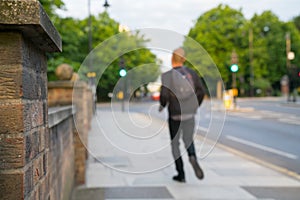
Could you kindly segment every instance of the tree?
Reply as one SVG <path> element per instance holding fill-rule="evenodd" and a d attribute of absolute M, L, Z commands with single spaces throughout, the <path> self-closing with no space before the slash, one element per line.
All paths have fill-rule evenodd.
<path fill-rule="evenodd" d="M 72 66 L 75 72 L 77 71 L 88 52 L 86 46 L 82 40 L 85 40 L 86 36 L 86 31 L 82 27 L 80 20 L 76 20 L 72 18 L 62 18 L 56 21 L 55 25 L 62 38 L 62 43 L 63 51 L 59 53 L 48 54 L 48 78 L 51 82 L 51 80 L 56 80 L 55 71 L 56 68 L 59 64 L 66 63 Z"/>
<path fill-rule="evenodd" d="M 159 74 L 159 67 L 157 63 L 156 56 L 149 50 L 146 47 L 147 40 L 140 36 L 138 32 L 134 34 L 133 32 L 128 32 L 115 35 L 102 42 L 99 46 L 95 48 L 94 57 L 95 61 L 92 63 L 97 63 L 97 65 L 102 67 L 97 67 L 93 70 L 98 74 L 102 76 L 97 89 L 98 93 L 98 97 L 103 100 L 108 98 L 108 93 L 112 92 L 115 87 L 117 82 L 121 78 L 119 77 L 120 63 L 123 58 L 125 67 L 128 72 L 130 71 L 127 76 L 130 82 L 127 88 L 133 90 L 137 89 L 136 87 L 140 84 L 147 84 L 152 81 L 156 80 Z M 118 28 L 119 24 L 112 24 L 108 27 L 114 27 Z M 139 66 L 150 63 L 152 64 L 142 68 Z"/>
<path fill-rule="evenodd" d="M 231 57 L 231 53 L 235 50 L 239 54 L 241 53 L 243 48 L 241 35 L 241 28 L 245 23 L 246 21 L 243 15 L 240 11 L 233 9 L 226 5 L 219 5 L 218 7 L 211 10 L 205 13 L 199 17 L 195 25 L 189 32 L 188 36 L 200 43 L 203 47 L 209 54 L 212 58 L 216 64 L 220 72 L 222 77 L 225 82 L 229 82 L 231 76 L 229 69 Z"/>
<path fill-rule="evenodd" d="M 265 11 L 260 15 L 256 15 L 251 19 L 251 23 L 253 27 L 254 43 L 253 42 L 254 50 L 254 60 L 253 64 L 254 72 L 254 78 L 259 79 L 263 78 L 269 82 L 275 90 L 280 90 L 280 81 L 283 75 L 287 74 L 287 70 L 286 41 L 286 36 L 289 32 L 292 42 L 291 50 L 297 55 L 300 49 L 300 36 L 294 24 L 290 22 L 284 22 L 280 21 L 278 17 L 270 11 Z M 291 63 L 299 63 L 299 59 L 297 57 Z"/>
<path fill-rule="evenodd" d="M 239 69 L 237 73 L 237 81 L 238 87 L 247 94 L 250 88 L 251 69 L 253 69 L 254 81 L 259 80 L 254 86 L 258 89 L 267 90 L 271 84 L 275 94 L 280 88 L 280 81 L 283 75 L 287 74 L 286 38 L 286 34 L 289 33 L 291 38 L 291 50 L 298 56 L 300 52 L 300 35 L 295 25 L 299 19 L 295 17 L 294 22 L 281 22 L 278 17 L 270 11 L 266 11 L 259 15 L 255 14 L 250 20 L 246 20 L 241 12 L 224 5 L 220 5 L 210 10 L 199 17 L 194 27 L 190 31 L 188 36 L 200 43 L 208 52 L 218 67 L 227 88 L 231 87 L 231 72 L 229 71 L 230 61 L 230 56 L 233 50 L 237 53 Z M 299 56 L 290 62 L 292 66 L 299 66 Z M 253 40 L 251 41 L 249 35 L 251 31 L 253 34 Z M 191 47 L 191 54 L 197 54 Z M 209 75 L 209 73 L 204 70 L 205 75 Z M 250 43 L 254 44 L 250 50 Z M 252 68 L 250 64 L 250 56 L 252 62 Z M 253 57 L 249 54 L 253 51 Z"/>
<path fill-rule="evenodd" d="M 81 20 L 70 18 L 57 18 L 54 22 L 55 25 L 62 38 L 63 51 L 59 53 L 48 54 L 48 80 L 56 80 L 55 74 L 55 70 L 58 65 L 64 63 L 70 64 L 76 73 L 80 69 L 80 74 L 82 79 L 87 80 L 86 74 L 91 71 L 95 71 L 98 75 L 102 74 L 97 90 L 99 99 L 106 99 L 108 98 L 107 94 L 113 90 L 119 78 L 119 55 L 113 59 L 111 55 L 116 55 L 122 49 L 139 47 L 138 51 L 129 52 L 122 56 L 126 59 L 126 66 L 128 70 L 145 63 L 154 63 L 155 65 L 146 71 L 139 72 L 139 70 L 135 70 L 135 75 L 132 79 L 132 83 L 137 82 L 142 76 L 144 80 L 154 81 L 158 76 L 158 65 L 156 65 L 156 57 L 151 51 L 145 48 L 147 40 L 138 34 L 122 34 L 123 39 L 115 40 L 114 37 L 119 34 L 119 23 L 109 17 L 108 12 L 104 12 L 96 16 L 91 16 L 92 24 L 92 34 L 93 48 L 96 52 L 94 56 L 97 61 L 95 65 L 90 66 L 83 62 L 89 54 L 88 42 L 89 40 L 88 36 L 89 34 L 88 18 Z M 97 46 L 105 43 L 110 37 L 110 43 L 104 51 L 97 51 Z M 104 72 L 102 66 L 108 65 Z"/>
<path fill-rule="evenodd" d="M 64 5 L 65 5 L 63 1 L 61 0 L 39 0 L 41 4 L 42 4 L 44 9 L 49 16 L 52 21 L 53 21 L 58 18 L 59 18 L 55 11 L 58 9 L 65 9 Z"/>
<path fill-rule="evenodd" d="M 300 30 L 300 15 L 295 17 L 294 16 L 293 21 L 295 25 L 299 32 Z"/>

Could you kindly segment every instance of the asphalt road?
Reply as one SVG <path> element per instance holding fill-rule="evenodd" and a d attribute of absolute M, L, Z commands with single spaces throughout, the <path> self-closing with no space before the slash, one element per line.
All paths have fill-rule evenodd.
<path fill-rule="evenodd" d="M 273 99 L 272 101 L 269 99 L 249 99 L 247 100 L 242 100 L 242 102 L 238 102 L 241 107 L 251 107 L 255 109 L 247 112 L 229 112 L 226 118 L 225 125 L 220 140 L 220 142 L 226 145 L 237 149 L 260 159 L 300 174 L 300 104 L 288 104 L 281 99 Z"/>
<path fill-rule="evenodd" d="M 243 152 L 264 161 L 300 174 L 300 104 L 288 104 L 284 99 L 274 98 L 270 99 L 238 99 L 238 105 L 241 109 L 237 111 L 230 111 L 225 113 L 219 110 L 214 108 L 215 104 L 207 101 L 202 105 L 197 116 L 198 134 L 205 135 L 214 140 L 218 139 L 218 142 L 225 145 Z M 162 113 L 157 112 L 158 102 L 149 101 L 140 103 L 132 102 L 126 108 L 131 112 L 137 112 L 144 113 L 163 120 L 167 120 L 167 114 L 166 110 Z M 218 134 L 212 132 L 216 131 L 214 127 L 221 127 L 220 138 Z"/>

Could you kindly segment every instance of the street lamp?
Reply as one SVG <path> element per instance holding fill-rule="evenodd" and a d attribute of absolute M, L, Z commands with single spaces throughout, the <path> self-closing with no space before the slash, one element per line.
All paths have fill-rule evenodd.
<path fill-rule="evenodd" d="M 91 0 L 88 0 L 88 25 L 89 29 L 88 27 L 89 31 L 88 36 L 88 45 L 89 53 L 92 49 L 92 26 L 91 11 Z M 103 6 L 105 9 L 106 12 L 107 10 L 107 8 L 111 6 L 110 5 L 107 0 L 105 0 L 105 4 L 104 2 Z"/>
<path fill-rule="evenodd" d="M 110 4 L 108 4 L 107 0 L 105 0 L 105 2 L 103 6 L 105 9 L 106 11 L 109 6 L 110 8 Z"/>
<path fill-rule="evenodd" d="M 92 70 L 92 58 L 90 58 L 88 64 L 88 69 L 91 71 L 87 73 L 87 76 L 90 80 L 90 85 L 92 89 L 94 101 L 95 103 L 94 112 L 96 109 L 96 99 L 97 101 L 96 92 L 96 85 L 95 80 L 96 74 L 95 72 L 91 72 Z M 91 0 L 88 0 L 88 48 L 89 54 L 92 50 L 92 24 L 91 7 Z M 106 10 L 110 5 L 108 4 L 107 0 L 105 0 L 104 6 Z"/>

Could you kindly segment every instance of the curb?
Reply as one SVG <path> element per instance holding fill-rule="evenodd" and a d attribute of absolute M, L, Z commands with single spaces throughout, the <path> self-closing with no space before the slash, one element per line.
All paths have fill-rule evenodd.
<path fill-rule="evenodd" d="M 224 150 L 229 152 L 233 154 L 246 159 L 250 161 L 252 161 L 258 164 L 273 170 L 282 174 L 288 176 L 297 180 L 300 181 L 300 174 L 298 174 L 295 172 L 291 171 L 287 169 L 273 164 L 262 160 L 250 155 L 246 153 L 233 148 L 232 148 L 220 143 L 216 143 L 215 145 L 220 148 L 224 149 Z M 208 141 L 209 143 L 214 144 L 209 138 L 205 138 L 202 136 L 198 134 L 195 134 L 195 137 L 198 137 L 199 139 Z"/>

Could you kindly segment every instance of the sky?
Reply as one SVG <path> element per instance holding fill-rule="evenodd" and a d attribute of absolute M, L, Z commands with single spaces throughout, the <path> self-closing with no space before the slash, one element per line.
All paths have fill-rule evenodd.
<path fill-rule="evenodd" d="M 293 17 L 300 15 L 300 0 L 107 0 L 110 5 L 107 11 L 112 18 L 132 30 L 147 28 L 157 28 L 170 30 L 185 35 L 187 35 L 189 31 L 194 25 L 198 17 L 211 9 L 216 7 L 221 4 L 225 4 L 235 9 L 240 9 L 246 18 L 246 19 L 250 19 L 255 13 L 260 14 L 266 10 L 270 10 L 283 21 L 288 21 L 293 19 Z M 61 11 L 57 12 L 62 16 L 70 16 L 76 18 L 82 19 L 88 16 L 88 0 L 62 0 L 65 4 L 67 11 Z M 91 12 L 93 15 L 97 15 L 105 10 L 103 6 L 105 0 L 90 0 L 91 6 Z M 161 54 L 161 58 L 164 62 L 169 59 L 170 55 Z"/>
<path fill-rule="evenodd" d="M 112 5 L 108 8 L 108 12 L 112 18 L 131 29 L 150 28 L 161 28 L 176 31 L 183 34 L 187 34 L 190 28 L 192 27 L 199 16 L 209 10 L 221 4 L 226 4 L 235 9 L 242 9 L 242 12 L 247 19 L 249 19 L 256 13 L 260 14 L 262 12 L 266 10 L 270 10 L 278 16 L 281 20 L 286 21 L 290 20 L 294 17 L 300 15 L 300 0 L 108 0 L 108 4 Z M 88 16 L 88 0 L 64 0 L 67 10 L 68 11 L 58 12 L 63 16 L 70 16 L 81 19 Z M 103 5 L 105 0 L 90 0 L 92 14 L 96 14 L 104 11 Z"/>

